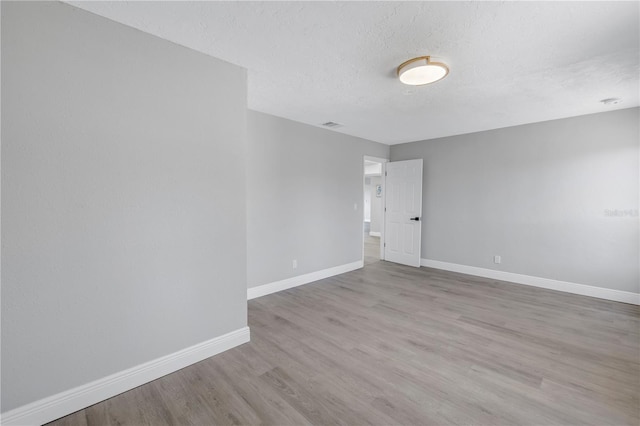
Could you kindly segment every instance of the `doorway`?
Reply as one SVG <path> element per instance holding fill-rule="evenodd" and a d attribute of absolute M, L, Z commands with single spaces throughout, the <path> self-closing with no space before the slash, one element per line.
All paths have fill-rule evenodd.
<path fill-rule="evenodd" d="M 384 185 L 384 174 L 385 164 L 388 160 L 379 158 L 364 156 L 364 178 L 363 225 L 363 259 L 364 265 L 370 264 L 378 261 L 384 258 Z"/>

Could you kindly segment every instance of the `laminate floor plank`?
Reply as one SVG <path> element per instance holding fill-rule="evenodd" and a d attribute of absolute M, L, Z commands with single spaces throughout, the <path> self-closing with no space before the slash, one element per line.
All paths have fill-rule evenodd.
<path fill-rule="evenodd" d="M 364 237 L 364 264 L 366 265 L 380 261 L 380 237 L 374 237 L 369 235 L 368 232 L 365 232 Z"/>
<path fill-rule="evenodd" d="M 377 238 L 365 242 L 367 260 L 365 268 L 249 301 L 248 322 L 251 329 L 251 342 L 206 360 L 53 422 L 55 426 L 252 424 L 271 425 L 356 425 L 365 424 L 388 425 L 640 425 L 640 307 L 636 306 L 427 268 L 413 268 L 376 260 Z"/>

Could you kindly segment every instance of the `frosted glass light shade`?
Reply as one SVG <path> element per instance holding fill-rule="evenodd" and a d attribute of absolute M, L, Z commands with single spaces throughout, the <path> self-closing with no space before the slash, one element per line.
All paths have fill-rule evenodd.
<path fill-rule="evenodd" d="M 448 74 L 449 70 L 445 63 L 431 62 L 429 56 L 425 56 L 412 59 L 403 63 L 397 69 L 399 79 L 403 83 L 409 85 L 423 85 L 432 83 L 442 79 Z"/>

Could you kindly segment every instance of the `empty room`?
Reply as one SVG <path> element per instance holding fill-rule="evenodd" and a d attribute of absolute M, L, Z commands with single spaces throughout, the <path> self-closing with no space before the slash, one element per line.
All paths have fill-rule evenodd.
<path fill-rule="evenodd" d="M 505 2 L 367 1 L 2 1 L 1 6 L 1 377 L 0 420 L 3 425 L 592 425 L 639 425 L 640 414 L 640 1 Z"/>

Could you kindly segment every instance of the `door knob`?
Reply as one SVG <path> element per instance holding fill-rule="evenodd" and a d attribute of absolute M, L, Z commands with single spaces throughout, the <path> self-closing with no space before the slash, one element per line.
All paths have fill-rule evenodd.
<path fill-rule="evenodd" d="M 410 218 L 410 220 L 414 221 L 418 221 L 421 219 L 418 217 L 413 217 L 415 218 Z"/>

